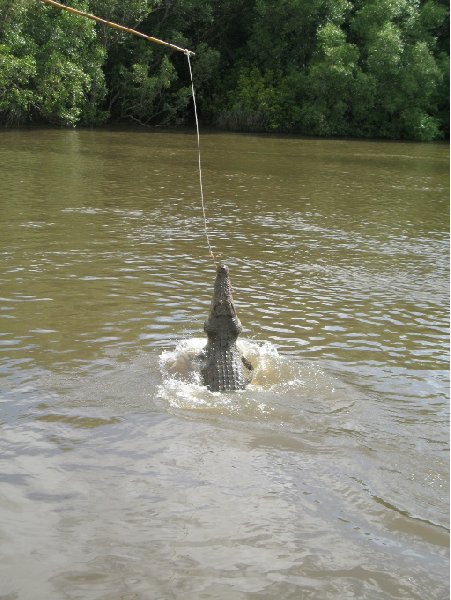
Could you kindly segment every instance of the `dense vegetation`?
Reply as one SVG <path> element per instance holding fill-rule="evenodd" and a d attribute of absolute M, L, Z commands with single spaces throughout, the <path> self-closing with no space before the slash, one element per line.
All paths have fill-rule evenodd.
<path fill-rule="evenodd" d="M 380 137 L 429 141 L 449 136 L 449 34 L 447 0 L 66 0 L 68 4 L 196 51 L 192 61 L 200 115 L 204 124 L 222 128 L 245 131 L 294 132 L 311 135 Z M 143 124 L 181 125 L 193 119 L 186 56 L 31 0 L 0 0 L 0 122 L 8 126 L 42 122 L 58 125 L 96 125 L 112 120 L 129 120 Z"/>

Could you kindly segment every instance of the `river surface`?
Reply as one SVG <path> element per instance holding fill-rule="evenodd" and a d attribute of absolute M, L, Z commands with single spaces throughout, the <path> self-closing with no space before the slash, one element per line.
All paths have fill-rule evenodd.
<path fill-rule="evenodd" d="M 449 540 L 448 395 L 448 249 L 449 147 L 445 145 L 281 138 L 214 134 L 201 134 L 205 196 L 211 241 L 216 255 L 229 265 L 237 311 L 243 325 L 241 347 L 255 367 L 254 382 L 245 392 L 212 394 L 200 384 L 195 358 L 204 344 L 203 323 L 207 316 L 215 273 L 205 242 L 199 194 L 196 141 L 193 133 L 34 130 L 0 132 L 1 358 L 0 452 L 0 599 L 5 600 L 336 600 L 365 599 L 443 600 L 448 597 Z"/>

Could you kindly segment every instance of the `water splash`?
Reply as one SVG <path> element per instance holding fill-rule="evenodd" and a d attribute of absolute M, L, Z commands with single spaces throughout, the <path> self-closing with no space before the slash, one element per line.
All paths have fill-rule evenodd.
<path fill-rule="evenodd" d="M 205 344 L 205 338 L 193 338 L 180 341 L 175 349 L 163 352 L 160 357 L 160 368 L 163 381 L 158 390 L 158 397 L 162 399 L 170 409 L 192 410 L 232 416 L 247 419 L 274 420 L 299 424 L 306 419 L 307 414 L 323 414 L 337 413 L 352 406 L 353 400 L 348 394 L 339 393 L 340 382 L 322 370 L 319 365 L 310 361 L 295 360 L 280 354 L 275 346 L 267 341 L 263 343 L 244 339 L 238 341 L 238 348 L 254 367 L 254 374 L 251 384 L 244 390 L 229 393 L 211 392 L 202 384 L 199 355 Z"/>

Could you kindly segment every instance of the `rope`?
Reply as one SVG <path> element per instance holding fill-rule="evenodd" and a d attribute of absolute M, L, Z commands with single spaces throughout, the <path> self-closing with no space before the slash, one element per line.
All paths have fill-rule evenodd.
<path fill-rule="evenodd" d="M 201 201 L 204 225 L 204 230 L 210 255 L 213 261 L 215 268 L 217 267 L 216 259 L 211 246 L 208 231 L 207 219 L 206 214 L 203 190 L 202 174 L 201 163 L 200 140 L 199 125 L 198 120 L 197 109 L 191 64 L 190 57 L 191 51 L 184 51 L 187 57 L 191 81 L 192 96 L 193 100 L 197 135 L 198 159 L 199 178 Z"/>

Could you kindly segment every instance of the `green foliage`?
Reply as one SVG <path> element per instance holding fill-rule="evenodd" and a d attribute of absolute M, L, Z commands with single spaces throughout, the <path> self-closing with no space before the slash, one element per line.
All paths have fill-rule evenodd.
<path fill-rule="evenodd" d="M 19 125 L 27 119 L 27 116 L 32 107 L 33 95 L 28 88 L 30 80 L 36 75 L 36 64 L 33 55 L 27 55 L 20 57 L 13 54 L 10 47 L 5 45 L 0 45 L 0 114 L 2 119 L 8 125 Z"/>
<path fill-rule="evenodd" d="M 122 64 L 118 65 L 112 76 L 112 82 L 117 94 L 115 109 L 119 117 L 123 119 L 131 119 L 145 125 L 156 121 L 163 124 L 176 121 L 178 113 L 184 110 L 189 99 L 190 90 L 181 88 L 175 91 L 179 98 L 174 98 L 173 84 L 177 79 L 177 73 L 168 56 L 164 55 L 159 65 L 152 71 L 148 70 L 151 62 L 152 48 L 147 44 L 141 42 L 137 45 L 142 51 L 137 53 L 129 66 Z"/>
<path fill-rule="evenodd" d="M 55 125 L 96 124 L 102 121 L 106 116 L 100 107 L 107 93 L 102 68 L 105 53 L 97 41 L 94 23 L 32 2 L 20 2 L 16 4 L 7 0 L 2 3 L 0 14 L 4 17 L 0 33 L 1 46 L 0 105 L 2 120 L 7 124 L 21 124 L 32 121 L 44 121 Z M 78 2 L 77 7 L 87 9 L 87 3 Z"/>
<path fill-rule="evenodd" d="M 204 123 L 234 130 L 302 133 L 312 135 L 382 137 L 429 141 L 449 135 L 449 35 L 447 0 L 247 0 L 183 0 L 67 0 L 67 4 L 197 51 L 192 61 L 199 112 Z M 107 119 L 125 119 L 148 125 L 180 125 L 193 120 L 187 57 L 31 0 L 0 0 L 0 122 L 10 127 L 37 121 L 66 126 L 99 124 Z"/>
<path fill-rule="evenodd" d="M 303 123 L 305 131 L 318 135 L 346 135 L 350 133 L 351 113 L 358 76 L 360 75 L 359 83 L 360 87 L 363 82 L 357 62 L 360 55 L 356 46 L 347 42 L 345 34 L 339 26 L 328 23 L 318 29 L 317 36 L 317 50 L 313 58 L 307 75 L 305 100 L 302 110 Z"/>
<path fill-rule="evenodd" d="M 272 131 L 280 129 L 280 122 L 278 116 L 280 114 L 279 95 L 273 83 L 274 75 L 272 71 L 267 71 L 264 75 L 255 67 L 242 67 L 238 77 L 237 88 L 231 96 L 231 108 L 221 113 L 221 126 L 233 130 L 260 131 Z"/>
<path fill-rule="evenodd" d="M 434 55 L 436 38 L 431 34 L 445 13 L 430 2 L 420 7 L 419 2 L 410 2 L 406 0 L 369 0 L 354 16 L 351 26 L 361 44 L 363 69 L 374 81 L 374 106 L 369 116 L 370 134 L 380 137 L 401 138 L 429 141 L 440 137 L 440 130 L 434 98 L 443 76 Z"/>

